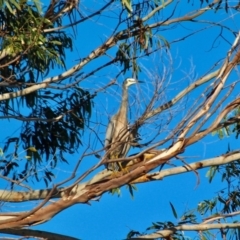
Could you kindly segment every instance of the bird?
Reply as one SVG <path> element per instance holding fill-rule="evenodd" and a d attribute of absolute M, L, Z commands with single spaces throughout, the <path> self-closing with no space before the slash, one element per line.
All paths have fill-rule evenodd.
<path fill-rule="evenodd" d="M 141 82 L 134 78 L 126 78 L 122 85 L 122 98 L 120 106 L 118 112 L 112 116 L 109 122 L 106 133 L 105 142 L 105 148 L 109 154 L 108 155 L 108 159 L 114 159 L 121 158 L 125 157 L 130 149 L 132 140 L 133 142 L 138 131 L 130 131 L 128 123 L 128 89 L 130 85 L 136 84 Z M 122 168 L 121 163 L 114 162 L 106 164 L 107 170 L 117 171 Z"/>

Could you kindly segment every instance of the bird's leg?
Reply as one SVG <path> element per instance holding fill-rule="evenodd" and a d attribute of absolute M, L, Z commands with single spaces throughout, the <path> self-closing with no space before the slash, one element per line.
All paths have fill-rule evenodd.
<path fill-rule="evenodd" d="M 110 162 L 112 163 L 108 163 L 108 170 L 112 171 L 112 177 L 119 177 L 120 175 L 119 168 L 121 168 L 118 162 Z M 110 157 L 110 159 L 116 159 L 118 158 L 117 155 L 118 154 L 111 154 Z"/>
<path fill-rule="evenodd" d="M 110 170 L 114 173 L 112 173 L 113 177 L 118 177 L 124 174 L 124 173 L 128 173 L 129 172 L 127 168 L 122 166 L 122 162 L 113 162 L 108 164 L 108 170 Z M 119 158 L 118 153 L 114 153 L 116 154 L 111 154 L 110 159 L 115 159 Z"/>
<path fill-rule="evenodd" d="M 125 173 L 129 173 L 128 167 L 126 166 L 127 167 L 123 167 L 121 162 L 117 162 L 117 163 L 119 167 L 121 172 Z"/>
<path fill-rule="evenodd" d="M 124 168 L 121 161 L 114 163 L 116 164 L 118 168 L 117 169 L 118 172 L 126 173 L 130 172 L 128 170 L 128 168 L 126 165 Z M 119 155 L 117 154 L 115 154 L 111 156 L 112 158 L 110 159 L 115 159 L 119 158 Z"/>

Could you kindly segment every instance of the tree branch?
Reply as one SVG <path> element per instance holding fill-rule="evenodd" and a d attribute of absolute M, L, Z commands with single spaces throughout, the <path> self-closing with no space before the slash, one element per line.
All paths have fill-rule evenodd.
<path fill-rule="evenodd" d="M 182 225 L 165 229 L 165 230 L 158 231 L 155 233 L 140 236 L 131 238 L 132 239 L 148 239 L 165 238 L 177 232 L 178 231 L 205 231 L 215 229 L 235 229 L 240 227 L 240 223 L 218 223 L 214 224 L 202 224 L 186 225 Z"/>

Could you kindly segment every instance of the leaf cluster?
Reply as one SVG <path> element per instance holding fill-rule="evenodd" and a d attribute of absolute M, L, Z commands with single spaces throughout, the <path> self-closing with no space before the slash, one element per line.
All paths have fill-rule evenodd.
<path fill-rule="evenodd" d="M 28 117 L 30 119 L 40 119 L 35 121 L 27 121 L 23 124 L 21 133 L 19 138 L 9 138 L 5 145 L 3 152 L 7 152 L 8 149 L 11 143 L 15 143 L 14 154 L 8 154 L 5 161 L 2 161 L 1 165 L 4 170 L 4 175 L 7 176 L 12 172 L 13 172 L 13 179 L 27 179 L 27 176 L 32 174 L 38 182 L 39 178 L 37 169 L 46 162 L 50 161 L 49 164 L 49 168 L 52 169 L 57 165 L 58 161 L 62 161 L 67 162 L 64 156 L 64 153 L 74 153 L 81 145 L 82 130 L 84 129 L 84 124 L 87 123 L 91 113 L 91 96 L 89 92 L 75 87 L 69 95 L 69 92 L 53 93 L 50 91 L 43 91 L 42 95 L 38 97 L 41 104 L 33 108 L 33 110 Z M 19 142 L 23 143 L 23 147 L 26 151 L 25 161 L 23 171 L 14 172 L 15 168 L 19 167 L 18 148 Z M 44 168 L 45 177 L 44 178 L 45 183 L 51 180 L 52 172 Z M 55 105 L 54 107 L 50 105 L 48 99 L 54 99 Z M 45 161 L 42 160 L 42 156 L 44 156 Z"/>
<path fill-rule="evenodd" d="M 32 173 L 38 181 L 39 179 L 37 168 L 43 163 L 42 159 L 44 155 L 45 160 L 50 162 L 50 168 L 54 168 L 59 160 L 67 162 L 64 157 L 64 153 L 72 153 L 78 149 L 81 144 L 82 130 L 88 122 L 91 112 L 91 97 L 89 92 L 78 87 L 78 84 L 74 84 L 71 88 L 65 87 L 61 88 L 55 86 L 52 91 L 48 90 L 39 90 L 22 96 L 17 99 L 3 100 L 0 106 L 0 114 L 6 118 L 13 117 L 23 121 L 20 134 L 10 138 L 6 141 L 4 152 L 8 157 L 1 162 L 1 168 L 4 172 L 4 176 L 10 176 L 13 172 L 13 179 L 24 179 Z M 0 46 L 0 94 L 12 93 L 18 90 L 24 90 L 41 82 L 43 77 L 47 76 L 51 70 L 57 67 L 61 67 L 65 68 L 65 62 L 66 52 L 72 49 L 72 39 L 66 31 L 54 30 L 54 28 L 63 26 L 61 18 L 54 18 L 54 11 L 46 17 L 37 1 L 32 2 L 9 0 L 0 3 Z M 7 154 L 8 148 L 13 141 L 17 145 L 21 144 L 26 152 L 27 158 L 19 166 L 18 147 L 14 150 L 14 155 Z M 50 171 L 46 170 L 44 178 L 46 181 L 50 181 L 52 176 Z M 33 146 L 37 151 L 30 151 Z"/>

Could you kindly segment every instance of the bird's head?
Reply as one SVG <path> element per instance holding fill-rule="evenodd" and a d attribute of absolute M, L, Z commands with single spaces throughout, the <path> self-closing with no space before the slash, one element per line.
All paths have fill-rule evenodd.
<path fill-rule="evenodd" d="M 123 82 L 124 87 L 129 87 L 129 86 L 137 83 L 141 83 L 141 81 L 136 80 L 138 79 L 132 78 L 127 78 L 124 82 L 124 84 Z"/>

